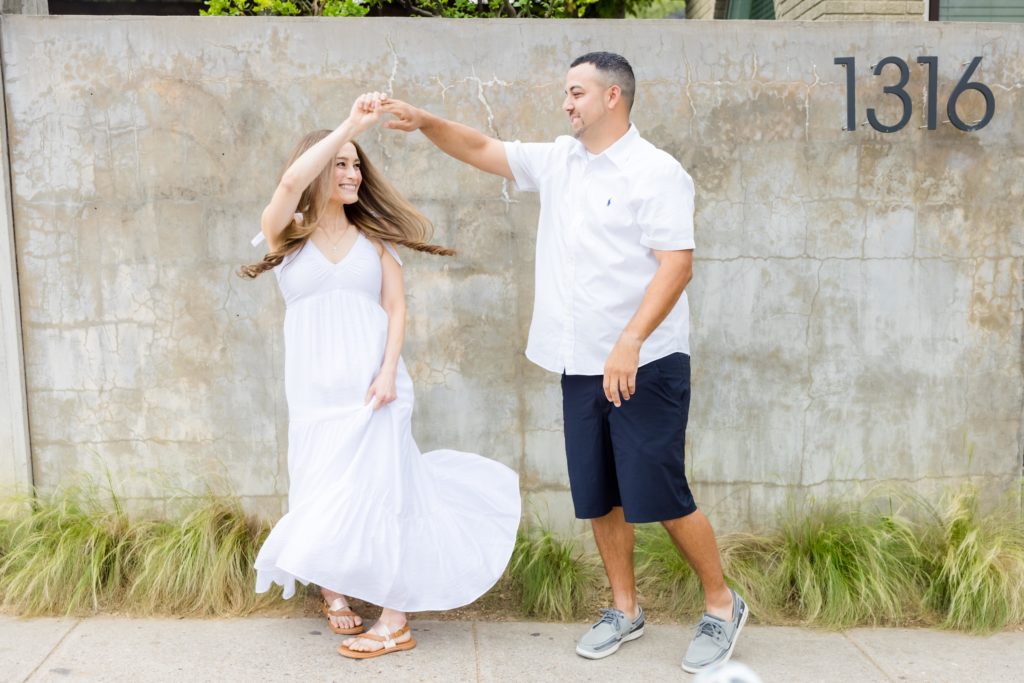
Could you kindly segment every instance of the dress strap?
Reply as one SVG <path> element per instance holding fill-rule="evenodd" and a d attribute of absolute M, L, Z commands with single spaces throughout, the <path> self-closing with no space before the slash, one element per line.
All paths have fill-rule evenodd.
<path fill-rule="evenodd" d="M 396 249 L 391 242 L 386 241 L 382 241 L 383 245 L 399 265 L 399 266 L 403 266 L 403 262 Z"/>

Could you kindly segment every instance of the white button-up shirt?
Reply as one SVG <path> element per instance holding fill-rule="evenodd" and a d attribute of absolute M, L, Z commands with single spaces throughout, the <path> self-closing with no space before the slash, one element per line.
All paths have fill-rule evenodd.
<path fill-rule="evenodd" d="M 576 138 L 561 135 L 552 143 L 505 142 L 506 154 L 519 191 L 539 191 L 541 207 L 536 246 L 535 301 L 526 354 L 531 361 L 550 371 L 578 375 L 603 375 L 605 360 L 628 323 L 636 312 L 659 265 L 652 250 L 693 250 L 694 189 L 692 179 L 672 156 L 643 139 L 632 124 L 627 132 L 600 155 L 590 155 Z M 684 292 L 670 313 L 640 348 L 640 366 L 676 352 L 689 353 L 687 296 Z"/>

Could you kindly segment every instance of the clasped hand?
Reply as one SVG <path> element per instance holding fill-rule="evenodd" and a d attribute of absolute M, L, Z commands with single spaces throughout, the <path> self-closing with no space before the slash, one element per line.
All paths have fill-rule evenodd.
<path fill-rule="evenodd" d="M 367 130 L 377 123 L 382 112 L 383 103 L 387 98 L 386 93 L 374 92 L 370 92 L 360 95 L 353 104 L 349 116 L 349 120 L 353 127 L 352 133 L 353 137 Z"/>
<path fill-rule="evenodd" d="M 386 113 L 392 115 L 394 120 L 386 122 L 383 127 L 395 130 L 400 130 L 408 133 L 421 128 L 424 124 L 424 114 L 413 105 L 387 96 L 385 92 L 365 92 L 358 96 L 352 104 L 352 111 L 348 114 L 348 119 L 354 128 L 353 136 L 372 128 L 380 119 L 381 114 Z"/>
<path fill-rule="evenodd" d="M 364 401 L 364 405 L 373 402 L 373 409 L 377 410 L 387 404 L 392 402 L 397 398 L 396 381 L 396 370 L 389 368 L 382 368 L 370 386 Z"/>
<path fill-rule="evenodd" d="M 394 115 L 394 119 L 383 124 L 387 128 L 407 132 L 411 132 L 420 128 L 424 125 L 424 112 L 403 101 L 391 98 L 385 93 L 375 92 L 367 92 L 357 98 L 353 105 L 348 119 L 354 127 L 353 136 L 360 134 L 377 123 L 382 112 Z"/>

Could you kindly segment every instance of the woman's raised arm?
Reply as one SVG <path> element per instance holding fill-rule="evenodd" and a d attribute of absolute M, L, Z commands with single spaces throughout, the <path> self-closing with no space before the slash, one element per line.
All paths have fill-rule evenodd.
<path fill-rule="evenodd" d="M 283 174 L 270 202 L 263 211 L 261 218 L 261 228 L 271 251 L 277 248 L 279 235 L 291 222 L 303 192 L 309 185 L 334 159 L 341 147 L 374 125 L 379 119 L 382 93 L 364 93 L 354 102 L 348 118 L 328 135 L 296 159 Z"/>

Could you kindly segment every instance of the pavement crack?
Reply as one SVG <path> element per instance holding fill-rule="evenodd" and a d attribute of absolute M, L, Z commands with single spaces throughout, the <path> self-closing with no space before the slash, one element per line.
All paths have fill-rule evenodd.
<path fill-rule="evenodd" d="M 876 659 L 872 657 L 868 651 L 859 643 L 850 637 L 847 631 L 842 631 L 843 637 L 854 646 L 863 657 L 880 672 L 885 679 L 891 683 L 896 683 L 896 679 L 887 672 L 879 663 Z"/>
<path fill-rule="evenodd" d="M 76 620 L 74 624 L 67 630 L 56 644 L 50 650 L 34 669 L 23 679 L 22 683 L 26 683 L 34 677 L 36 673 L 37 673 L 81 622 L 81 620 Z"/>
<path fill-rule="evenodd" d="M 471 631 L 473 643 L 475 666 L 475 680 L 479 683 L 482 681 L 479 642 L 477 626 L 477 622 L 472 622 Z"/>

